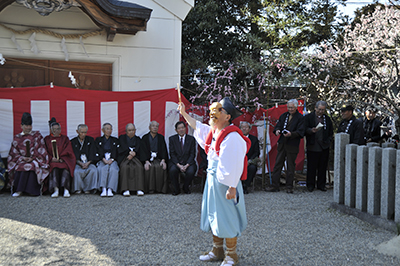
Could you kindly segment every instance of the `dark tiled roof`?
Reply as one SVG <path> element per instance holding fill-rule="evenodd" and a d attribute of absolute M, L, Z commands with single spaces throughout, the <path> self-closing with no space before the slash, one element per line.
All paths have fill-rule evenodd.
<path fill-rule="evenodd" d="M 147 8 L 140 5 L 128 2 L 117 0 L 96 0 L 96 1 L 101 7 L 103 9 L 108 13 L 114 16 L 129 19 L 133 19 L 137 18 L 146 20 L 147 22 L 150 18 L 150 14 L 151 16 L 152 9 Z"/>
<path fill-rule="evenodd" d="M 146 31 L 147 23 L 151 15 L 152 9 L 147 8 L 140 5 L 119 0 L 75 0 L 82 6 L 78 7 L 87 14 L 96 25 L 107 30 L 107 40 L 112 41 L 116 33 L 129 34 L 133 35 L 140 31 Z M 14 0 L 0 0 L 0 13 L 9 5 L 16 1 Z"/>

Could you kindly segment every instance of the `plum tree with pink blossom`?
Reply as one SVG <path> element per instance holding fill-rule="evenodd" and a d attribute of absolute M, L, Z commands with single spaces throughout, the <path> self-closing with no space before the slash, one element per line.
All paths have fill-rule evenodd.
<path fill-rule="evenodd" d="M 345 27 L 341 36 L 335 43 L 325 43 L 320 45 L 312 55 L 308 54 L 304 56 L 304 64 L 307 69 L 308 86 L 306 92 L 309 97 L 327 100 L 334 108 L 339 109 L 343 103 L 351 102 L 361 110 L 368 105 L 374 105 L 384 114 L 393 118 L 396 122 L 396 128 L 399 133 L 400 119 L 400 10 L 394 7 L 377 5 L 372 13 L 360 16 L 355 24 Z"/>
<path fill-rule="evenodd" d="M 284 61 L 276 59 L 272 60 L 268 59 L 260 64 L 260 69 L 257 71 L 244 64 L 232 64 L 225 70 L 213 73 L 212 78 L 207 82 L 202 81 L 200 77 L 197 80 L 197 93 L 189 97 L 190 102 L 199 104 L 210 103 L 215 101 L 219 101 L 224 97 L 231 97 L 234 102 L 242 108 L 246 108 L 255 109 L 259 107 L 265 107 L 268 100 L 276 95 L 279 95 L 278 91 L 282 89 L 281 82 L 285 77 L 287 71 Z M 254 76 L 255 84 L 247 84 L 246 77 Z"/>

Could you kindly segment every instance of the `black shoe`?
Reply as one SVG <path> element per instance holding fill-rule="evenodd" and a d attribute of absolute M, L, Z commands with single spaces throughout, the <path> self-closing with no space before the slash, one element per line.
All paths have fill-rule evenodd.
<path fill-rule="evenodd" d="M 287 188 L 286 192 L 292 194 L 294 193 L 293 188 Z"/>
<path fill-rule="evenodd" d="M 185 190 L 184 189 L 185 194 L 191 194 L 191 190 L 189 189 Z"/>
<path fill-rule="evenodd" d="M 172 195 L 175 196 L 179 195 L 181 193 L 173 192 Z"/>
<path fill-rule="evenodd" d="M 325 192 L 328 190 L 324 187 L 322 188 L 318 188 L 318 190 Z"/>
<path fill-rule="evenodd" d="M 244 194 L 249 194 L 248 190 L 246 189 L 244 190 L 243 191 Z"/>
<path fill-rule="evenodd" d="M 280 190 L 276 188 L 270 187 L 265 188 L 265 191 L 268 192 L 279 192 Z"/>
<path fill-rule="evenodd" d="M 313 192 L 314 190 L 314 188 L 312 187 L 307 187 L 307 189 L 309 192 Z"/>

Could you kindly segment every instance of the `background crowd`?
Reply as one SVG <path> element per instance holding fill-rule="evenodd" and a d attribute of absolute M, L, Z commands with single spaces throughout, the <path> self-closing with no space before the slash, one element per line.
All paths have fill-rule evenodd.
<path fill-rule="evenodd" d="M 158 132 L 159 124 L 155 120 L 149 123 L 149 132 L 141 138 L 136 135 L 136 127 L 133 123 L 126 124 L 126 133 L 116 138 L 111 136 L 113 128 L 109 122 L 102 125 L 103 136 L 95 139 L 87 135 L 88 126 L 84 124 L 77 125 L 77 136 L 69 141 L 67 136 L 61 134 L 61 125 L 53 117 L 49 122 L 50 134 L 43 138 L 40 132 L 32 130 L 32 116 L 28 113 L 24 113 L 21 119 L 21 132 L 14 137 L 8 157 L 8 174 L 12 196 L 17 197 L 23 194 L 34 195 L 49 194 L 55 198 L 61 195 L 68 198 L 73 193 L 100 193 L 100 197 L 111 197 L 116 193 L 120 193 L 124 196 L 130 196 L 132 192 L 139 196 L 149 193 L 171 193 L 176 196 L 183 192 L 187 194 L 191 193 L 190 187 L 198 169 L 196 160 L 197 144 L 194 138 L 187 134 L 186 122 L 180 121 L 175 124 L 176 134 L 170 137 L 168 149 L 163 135 Z M 286 192 L 293 193 L 295 161 L 299 152 L 300 139 L 306 137 L 307 171 L 307 189 L 311 192 L 316 188 L 325 192 L 326 176 L 333 137 L 333 122 L 326 112 L 327 103 L 321 100 L 316 103 L 314 111 L 304 116 L 298 112 L 298 100 L 292 99 L 287 102 L 287 112 L 282 114 L 272 132 L 279 137 L 277 158 L 272 173 L 271 183 L 264 189 L 268 192 L 279 192 L 282 169 L 286 169 Z M 390 137 L 390 132 L 381 133 L 382 122 L 376 117 L 377 111 L 372 105 L 366 109 L 364 118 L 358 119 L 353 114 L 354 109 L 353 105 L 344 105 L 341 110 L 341 120 L 337 132 L 350 134 L 350 143 L 363 145 L 369 142 L 381 142 Z M 244 194 L 248 194 L 248 189 L 252 183 L 260 163 L 260 144 L 257 137 L 249 134 L 252 126 L 249 122 L 241 121 L 239 126 L 243 134 L 251 140 L 251 146 L 247 156 L 248 160 L 247 179 L 242 181 Z M 199 156 L 205 155 L 202 149 Z M 206 165 L 203 161 L 199 165 Z"/>

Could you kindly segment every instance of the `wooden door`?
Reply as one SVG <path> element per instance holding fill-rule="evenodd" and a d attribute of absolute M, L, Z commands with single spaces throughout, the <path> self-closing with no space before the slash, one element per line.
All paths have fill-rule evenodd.
<path fill-rule="evenodd" d="M 112 91 L 112 64 L 102 63 L 74 62 L 68 61 L 42 60 L 25 59 L 7 58 L 6 63 L 0 67 L 0 87 L 25 87 L 49 85 L 52 81 L 55 86 L 70 87 L 75 87 L 68 76 L 70 70 L 78 83 L 80 89 Z"/>

